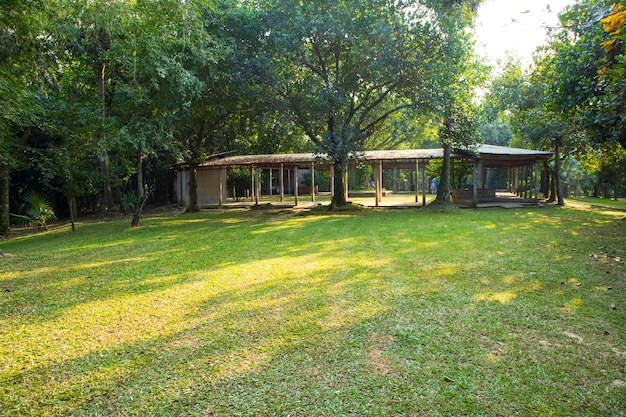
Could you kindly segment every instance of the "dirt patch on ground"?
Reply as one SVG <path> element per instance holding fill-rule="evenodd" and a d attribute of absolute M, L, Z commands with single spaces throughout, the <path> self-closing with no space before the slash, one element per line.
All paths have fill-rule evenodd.
<path fill-rule="evenodd" d="M 393 375 L 393 370 L 385 356 L 385 352 L 389 349 L 391 345 L 395 340 L 394 336 L 379 333 L 374 331 L 369 338 L 369 345 L 367 349 L 369 367 L 375 372 L 380 375 Z"/>

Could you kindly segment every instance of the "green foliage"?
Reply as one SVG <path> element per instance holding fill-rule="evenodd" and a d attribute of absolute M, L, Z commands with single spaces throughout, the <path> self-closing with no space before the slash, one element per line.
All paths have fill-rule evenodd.
<path fill-rule="evenodd" d="M 122 197 L 121 208 L 122 212 L 126 213 L 134 211 L 139 199 L 136 192 L 135 191 L 131 191 L 131 192 L 124 193 Z"/>
<path fill-rule="evenodd" d="M 492 123 L 485 123 L 479 127 L 480 134 L 484 143 L 493 145 L 502 146 L 508 146 L 511 139 L 512 139 L 513 135 L 512 131 L 508 123 L 501 123 L 496 122 Z"/>
<path fill-rule="evenodd" d="M 567 113 L 569 117 L 578 120 L 585 132 L 585 139 L 596 145 L 620 143 L 622 147 L 626 146 L 626 120 L 624 116 L 626 107 L 626 83 L 622 37 L 626 37 L 623 28 L 623 6 L 617 5 L 612 8 L 615 2 L 603 0 L 581 0 L 568 8 L 561 16 L 563 29 L 552 36 L 552 40 L 549 51 L 552 61 L 550 105 Z"/>
<path fill-rule="evenodd" d="M 329 185 L 330 180 L 330 171 L 325 171 L 315 170 L 315 183 L 317 187 Z M 304 182 L 304 185 L 309 186 L 311 185 L 311 176 L 310 171 L 306 171 L 302 174 Z"/>
<path fill-rule="evenodd" d="M 611 178 L 618 182 L 622 181 L 622 175 L 613 175 L 610 166 L 620 167 L 620 159 L 608 157 L 623 148 L 621 136 L 626 131 L 623 117 L 625 100 L 626 78 L 619 74 L 622 43 L 616 39 L 622 34 L 623 23 L 620 19 L 621 7 L 611 8 L 613 1 L 580 0 L 560 14 L 562 27 L 552 32 L 549 44 L 535 55 L 535 63 L 528 74 L 522 73 L 519 63 L 509 61 L 502 75 L 495 79 L 483 105 L 486 120 L 491 123 L 509 123 L 514 134 L 510 142 L 512 146 L 558 151 L 564 155 L 575 155 L 577 160 L 589 162 L 601 156 L 603 170 L 609 175 L 596 177 L 595 186 L 605 183 Z M 571 192 L 585 192 L 594 187 L 589 185 L 590 179 L 576 169 L 570 172 L 555 174 Z M 573 169 L 572 159 L 562 158 L 565 171 Z M 596 167 L 589 172 L 600 173 L 599 163 L 595 163 Z M 487 124 L 482 128 L 490 137 L 489 129 Z M 554 163 L 555 170 L 561 166 Z M 612 70 L 618 71 L 613 77 Z"/>
<path fill-rule="evenodd" d="M 28 225 L 42 227 L 46 230 L 48 230 L 48 222 L 56 218 L 53 208 L 47 199 L 42 195 L 33 191 L 29 191 L 23 195 L 24 207 L 24 215 L 19 215 L 13 214 L 13 216 L 20 218 Z"/>
<path fill-rule="evenodd" d="M 227 187 L 229 195 L 234 198 L 240 198 L 246 196 L 246 190 L 250 190 L 251 184 L 251 177 L 249 169 L 236 168 L 232 168 L 228 170 L 227 177 Z"/>
<path fill-rule="evenodd" d="M 293 117 L 316 147 L 316 152 L 329 158 L 337 167 L 358 159 L 361 152 L 368 146 L 380 147 L 397 146 L 401 140 L 408 140 L 415 127 L 394 118 L 399 115 L 417 118 L 414 114 L 435 111 L 439 103 L 438 95 L 448 80 L 458 75 L 453 69 L 461 60 L 451 61 L 449 52 L 454 51 L 450 41 L 455 37 L 441 28 L 453 22 L 467 22 L 466 13 L 448 3 L 432 2 L 412 2 L 391 4 L 385 1 L 370 1 L 348 2 L 340 0 L 325 0 L 321 2 L 273 1 L 263 2 L 272 29 L 267 40 L 275 52 L 277 91 L 283 97 Z M 380 133 L 384 127 L 391 127 L 400 135 L 392 138 Z M 338 187 L 335 194 L 338 201 L 345 197 L 340 185 L 341 177 L 336 177 Z M 443 11 L 452 7 L 456 11 L 453 19 Z"/>

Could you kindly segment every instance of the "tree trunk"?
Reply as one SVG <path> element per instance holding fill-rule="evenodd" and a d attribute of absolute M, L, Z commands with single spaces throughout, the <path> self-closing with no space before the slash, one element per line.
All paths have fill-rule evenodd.
<path fill-rule="evenodd" d="M 10 220 L 9 197 L 10 175 L 10 169 L 8 164 L 0 164 L 0 235 L 6 235 L 10 233 Z"/>
<path fill-rule="evenodd" d="M 544 197 L 545 200 L 549 197 L 550 187 L 550 172 L 548 164 L 548 162 L 544 160 L 541 178 L 541 185 L 540 190 Z"/>
<path fill-rule="evenodd" d="M 346 165 L 338 163 L 333 164 L 334 174 L 334 182 L 333 199 L 331 203 L 331 207 L 344 207 L 347 203 L 347 197 L 345 193 L 344 175 L 344 169 L 348 169 Z"/>
<path fill-rule="evenodd" d="M 98 146 L 102 151 L 99 157 L 100 168 L 103 176 L 103 189 L 104 205 L 100 208 L 104 213 L 115 208 L 115 204 L 112 193 L 110 181 L 110 175 L 108 165 L 108 156 L 105 143 L 106 137 L 105 126 L 106 116 L 105 78 L 106 62 L 99 62 L 96 67 L 96 74 L 98 93 L 98 101 L 100 104 L 100 116 L 99 139 Z"/>
<path fill-rule="evenodd" d="M 135 210 L 131 224 L 131 227 L 137 227 L 139 224 L 140 217 L 144 206 L 147 199 L 147 195 L 144 193 L 143 195 L 139 197 L 137 205 L 135 209 Z"/>
<path fill-rule="evenodd" d="M 100 157 L 100 167 L 103 178 L 103 197 L 104 203 L 102 207 L 101 206 L 101 211 L 105 213 L 114 209 L 115 209 L 115 203 L 113 197 L 111 185 L 110 180 L 110 174 L 108 166 L 108 157 L 105 149 L 104 154 L 105 155 Z M 101 134 L 102 136 L 104 132 L 102 130 Z"/>
<path fill-rule="evenodd" d="M 199 127 L 198 134 L 194 137 L 190 138 L 189 147 L 190 145 L 191 155 L 188 161 L 189 167 L 189 180 L 188 185 L 189 199 L 189 203 L 185 213 L 195 213 L 201 211 L 198 205 L 197 186 L 197 168 L 201 162 L 202 148 L 204 147 L 205 139 L 205 121 L 202 120 Z"/>
<path fill-rule="evenodd" d="M 75 222 L 77 218 L 77 209 L 76 200 L 75 196 L 72 195 L 67 197 L 70 214 L 70 216 L 72 232 L 75 232 Z"/>
<path fill-rule="evenodd" d="M 451 188 L 451 144 L 445 142 L 444 147 L 444 154 L 442 164 L 442 171 L 441 173 L 440 182 L 437 193 L 436 201 L 442 203 L 452 203 Z"/>
<path fill-rule="evenodd" d="M 0 163 L 0 235 L 6 235 L 10 233 L 10 189 L 11 167 L 8 163 Z M 23 150 L 26 144 L 26 143 L 32 132 L 32 127 L 28 126 L 24 131 L 14 152 L 15 156 L 19 155 Z"/>
<path fill-rule="evenodd" d="M 555 141 L 555 161 L 554 178 L 556 186 L 557 202 L 557 206 L 563 206 L 564 204 L 563 190 L 560 172 L 560 158 L 561 152 L 562 140 L 559 136 Z"/>
<path fill-rule="evenodd" d="M 142 146 L 139 146 L 137 164 L 137 188 L 138 200 L 133 217 L 131 224 L 131 227 L 137 227 L 139 224 L 140 217 L 145 203 L 147 199 L 145 188 L 143 182 L 143 151 Z"/>

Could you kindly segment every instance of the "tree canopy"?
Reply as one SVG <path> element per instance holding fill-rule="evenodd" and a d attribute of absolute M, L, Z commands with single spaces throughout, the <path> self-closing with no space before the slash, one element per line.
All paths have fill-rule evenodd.
<path fill-rule="evenodd" d="M 575 153 L 582 167 L 592 167 L 600 174 L 609 159 L 619 166 L 626 138 L 624 35 L 625 5 L 602 0 L 580 0 L 561 15 L 562 25 L 527 75 L 512 64 L 493 82 L 480 118 L 475 107 L 475 89 L 484 79 L 484 69 L 474 60 L 470 28 L 480 0 L 414 0 L 406 1 L 324 0 L 182 1 L 141 2 L 109 0 L 94 2 L 7 0 L 0 5 L 0 210 L 0 233 L 9 231 L 9 210 L 19 211 L 21 193 L 40 190 L 63 215 L 74 219 L 79 212 L 134 211 L 138 217 L 147 198 L 164 204 L 171 200 L 169 165 L 183 161 L 191 167 L 189 211 L 196 211 L 194 168 L 209 156 L 225 152 L 254 153 L 313 151 L 330 159 L 336 173 L 334 206 L 345 204 L 342 170 L 364 150 L 396 148 L 435 138 L 445 148 L 468 146 L 479 140 L 478 131 L 490 143 L 552 148 L 558 144 L 567 156 Z M 444 182 L 442 200 L 449 199 Z"/>
<path fill-rule="evenodd" d="M 611 184 L 617 192 L 619 182 L 624 183 L 624 175 L 603 175 L 602 171 L 622 164 L 619 155 L 623 155 L 625 126 L 624 107 L 626 84 L 623 47 L 624 39 L 624 4 L 600 0 L 581 0 L 560 13 L 561 26 L 550 33 L 548 44 L 537 52 L 533 64 L 528 72 L 522 72 L 519 63 L 510 62 L 499 77 L 495 79 L 484 103 L 484 109 L 490 124 L 499 122 L 509 124 L 514 134 L 510 142 L 517 146 L 551 150 L 556 153 L 553 165 L 544 167 L 553 178 L 553 191 L 546 190 L 559 204 L 563 204 L 564 195 L 560 185 L 561 180 L 567 180 L 567 174 L 560 171 L 560 163 L 567 158 L 576 158 L 584 163 L 577 165 L 596 175 L 597 185 L 606 184 L 608 178 L 613 177 Z M 602 164 L 595 162 L 599 160 L 606 162 Z"/>

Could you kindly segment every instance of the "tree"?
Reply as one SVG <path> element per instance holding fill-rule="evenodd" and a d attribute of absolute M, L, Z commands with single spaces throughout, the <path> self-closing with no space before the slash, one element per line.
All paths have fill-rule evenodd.
<path fill-rule="evenodd" d="M 560 14 L 562 28 L 552 34 L 548 47 L 535 63 L 536 80 L 543 84 L 542 120 L 546 122 L 543 127 L 549 126 L 555 152 L 554 175 L 558 205 L 563 205 L 560 169 L 562 157 L 570 153 L 581 153 L 593 148 L 608 146 L 623 148 L 626 137 L 626 125 L 624 115 L 626 107 L 626 84 L 622 62 L 624 58 L 623 49 L 624 5 L 612 6 L 613 2 L 598 0 L 581 0 Z"/>
<path fill-rule="evenodd" d="M 525 78 L 522 72 L 522 68 L 520 60 L 512 57 L 508 57 L 501 72 L 496 76 L 490 80 L 489 87 L 481 103 L 480 118 L 481 124 L 479 129 L 482 137 L 485 143 L 500 146 L 508 146 L 513 137 L 513 133 L 511 129 L 511 110 L 521 100 L 520 95 Z"/>
<path fill-rule="evenodd" d="M 174 90 L 172 103 L 175 107 L 171 110 L 175 131 L 181 146 L 183 158 L 189 167 L 189 202 L 187 212 L 198 212 L 197 187 L 195 173 L 197 166 L 212 154 L 231 150 L 236 147 L 233 136 L 244 135 L 250 121 L 268 109 L 266 92 L 269 88 L 266 68 L 267 62 L 260 46 L 264 30 L 260 25 L 256 10 L 243 6 L 236 7 L 234 3 L 225 2 L 214 7 L 189 8 L 188 42 L 172 50 L 172 66 L 164 67 L 169 91 Z"/>
<path fill-rule="evenodd" d="M 434 93 L 432 81 L 444 39 L 428 2 L 353 1 L 331 0 L 304 3 L 290 0 L 277 2 L 267 1 L 264 8 L 274 11 L 268 15 L 268 40 L 276 55 L 274 59 L 277 69 L 277 92 L 286 102 L 294 120 L 314 144 L 316 153 L 333 164 L 335 182 L 334 195 L 331 207 L 346 205 L 346 199 L 343 182 L 343 173 L 348 162 L 358 159 L 368 140 L 392 117 L 402 111 L 418 108 L 427 108 Z"/>
<path fill-rule="evenodd" d="M 513 144 L 520 147 L 554 151 L 554 164 L 551 168 L 547 163 L 544 167 L 549 176 L 550 183 L 546 186 L 545 194 L 549 194 L 549 202 L 556 201 L 558 205 L 564 205 L 564 199 L 561 181 L 560 165 L 563 155 L 564 142 L 569 146 L 575 132 L 575 125 L 558 106 L 554 106 L 550 99 L 551 89 L 553 88 L 554 72 L 553 60 L 551 55 L 545 55 L 541 57 L 536 57 L 533 72 L 526 80 L 521 89 L 520 102 L 516 103 L 512 110 L 511 125 L 516 138 Z"/>
<path fill-rule="evenodd" d="M 8 0 L 0 3 L 0 98 L 0 169 L 0 234 L 6 234 L 10 232 L 9 205 L 9 190 L 11 171 L 17 162 L 17 157 L 29 136 L 34 121 L 40 113 L 37 82 L 41 75 L 37 71 L 39 39 L 37 35 L 40 22 L 44 20 L 43 3 L 37 2 L 26 2 L 18 0 Z"/>
<path fill-rule="evenodd" d="M 81 82 L 86 84 L 94 96 L 85 104 L 92 107 L 98 121 L 94 126 L 94 135 L 93 140 L 97 150 L 97 156 L 102 176 L 103 201 L 101 207 L 104 213 L 116 207 L 112 189 L 110 167 L 110 152 L 113 147 L 112 140 L 115 136 L 116 122 L 114 111 L 110 108 L 116 82 L 114 72 L 124 47 L 120 42 L 127 34 L 125 25 L 128 17 L 132 15 L 128 2 L 124 1 L 105 0 L 97 2 L 80 3 L 72 2 L 65 4 L 59 13 L 58 22 L 62 32 L 58 40 L 64 43 L 62 51 L 74 65 L 81 66 L 90 71 L 81 71 Z"/>
<path fill-rule="evenodd" d="M 439 141 L 444 150 L 442 169 L 435 205 L 447 205 L 452 203 L 451 190 L 451 154 L 453 148 L 464 148 L 470 150 L 473 144 L 477 143 L 478 133 L 475 123 L 476 111 L 472 103 L 475 87 L 482 81 L 484 68 L 473 60 L 473 47 L 466 29 L 472 22 L 474 8 L 480 2 L 444 2 L 446 6 L 440 12 L 443 31 L 446 35 L 446 40 L 439 63 L 440 67 L 438 71 L 437 84 L 439 92 L 434 113 L 439 122 Z"/>
<path fill-rule="evenodd" d="M 600 61 L 597 80 L 602 93 L 595 103 L 598 114 L 598 123 L 606 126 L 607 134 L 616 137 L 616 141 L 621 145 L 622 149 L 626 149 L 626 58 L 625 54 L 626 34 L 626 3 L 620 2 L 612 7 L 601 21 L 604 36 L 609 38 L 600 43 L 605 54 Z"/>

